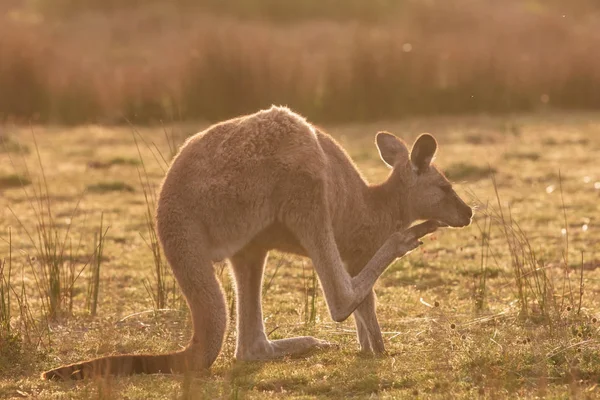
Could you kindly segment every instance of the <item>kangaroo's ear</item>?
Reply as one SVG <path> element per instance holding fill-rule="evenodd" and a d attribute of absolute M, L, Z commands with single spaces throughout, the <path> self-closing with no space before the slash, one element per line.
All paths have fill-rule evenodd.
<path fill-rule="evenodd" d="M 417 172 L 423 172 L 429 167 L 437 151 L 437 141 L 433 136 L 427 133 L 424 133 L 419 136 L 413 145 L 410 156 L 412 164 Z"/>
<path fill-rule="evenodd" d="M 376 136 L 376 145 L 380 154 L 381 159 L 390 167 L 392 167 L 400 162 L 407 162 L 409 158 L 408 148 L 404 142 L 391 133 L 385 132 L 378 132 Z"/>

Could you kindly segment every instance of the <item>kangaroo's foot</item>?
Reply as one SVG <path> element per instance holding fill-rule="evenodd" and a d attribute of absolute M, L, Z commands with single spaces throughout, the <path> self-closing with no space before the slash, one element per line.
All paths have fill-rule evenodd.
<path fill-rule="evenodd" d="M 298 337 L 269 341 L 271 340 L 262 341 L 253 345 L 249 348 L 239 348 L 236 355 L 236 359 L 242 361 L 247 361 L 268 360 L 282 358 L 286 356 L 296 357 L 305 355 L 315 350 L 332 347 L 333 345 L 326 341 L 307 336 Z"/>

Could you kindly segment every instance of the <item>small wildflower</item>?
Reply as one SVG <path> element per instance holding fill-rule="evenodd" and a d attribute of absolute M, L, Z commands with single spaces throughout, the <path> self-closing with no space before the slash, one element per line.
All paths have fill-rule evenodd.
<path fill-rule="evenodd" d="M 597 318 L 595 317 L 594 316 L 591 320 L 592 323 L 596 323 L 597 322 Z"/>
<path fill-rule="evenodd" d="M 453 323 L 451 323 L 450 327 L 451 329 L 455 329 L 456 327 L 457 326 Z"/>
<path fill-rule="evenodd" d="M 567 306 L 566 309 L 569 313 L 570 312 L 572 308 L 570 307 L 572 306 Z"/>

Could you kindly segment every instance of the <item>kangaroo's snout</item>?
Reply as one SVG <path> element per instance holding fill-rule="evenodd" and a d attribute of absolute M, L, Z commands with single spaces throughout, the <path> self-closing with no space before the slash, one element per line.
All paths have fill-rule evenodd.
<path fill-rule="evenodd" d="M 442 222 L 446 224 L 447 226 L 455 228 L 462 228 L 470 225 L 472 220 L 474 210 L 468 205 L 456 194 L 454 197 L 453 205 L 450 209 L 452 210 L 446 218 L 442 218 Z"/>
<path fill-rule="evenodd" d="M 469 206 L 465 204 L 463 204 L 461 208 L 459 210 L 459 214 L 461 222 L 453 227 L 459 228 L 468 226 L 471 224 L 473 215 L 474 214 L 473 209 Z"/>

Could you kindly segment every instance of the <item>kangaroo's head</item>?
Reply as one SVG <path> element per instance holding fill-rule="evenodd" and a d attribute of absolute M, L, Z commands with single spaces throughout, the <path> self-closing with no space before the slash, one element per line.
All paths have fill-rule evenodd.
<path fill-rule="evenodd" d="M 452 227 L 463 227 L 469 225 L 473 214 L 472 210 L 457 194 L 448 180 L 436 167 L 432 162 L 437 150 L 437 142 L 431 134 L 423 134 L 418 137 L 410 151 L 404 141 L 387 132 L 379 132 L 376 137 L 376 144 L 382 159 L 393 171 L 388 182 L 394 188 L 402 192 L 409 221 L 433 219 Z"/>

